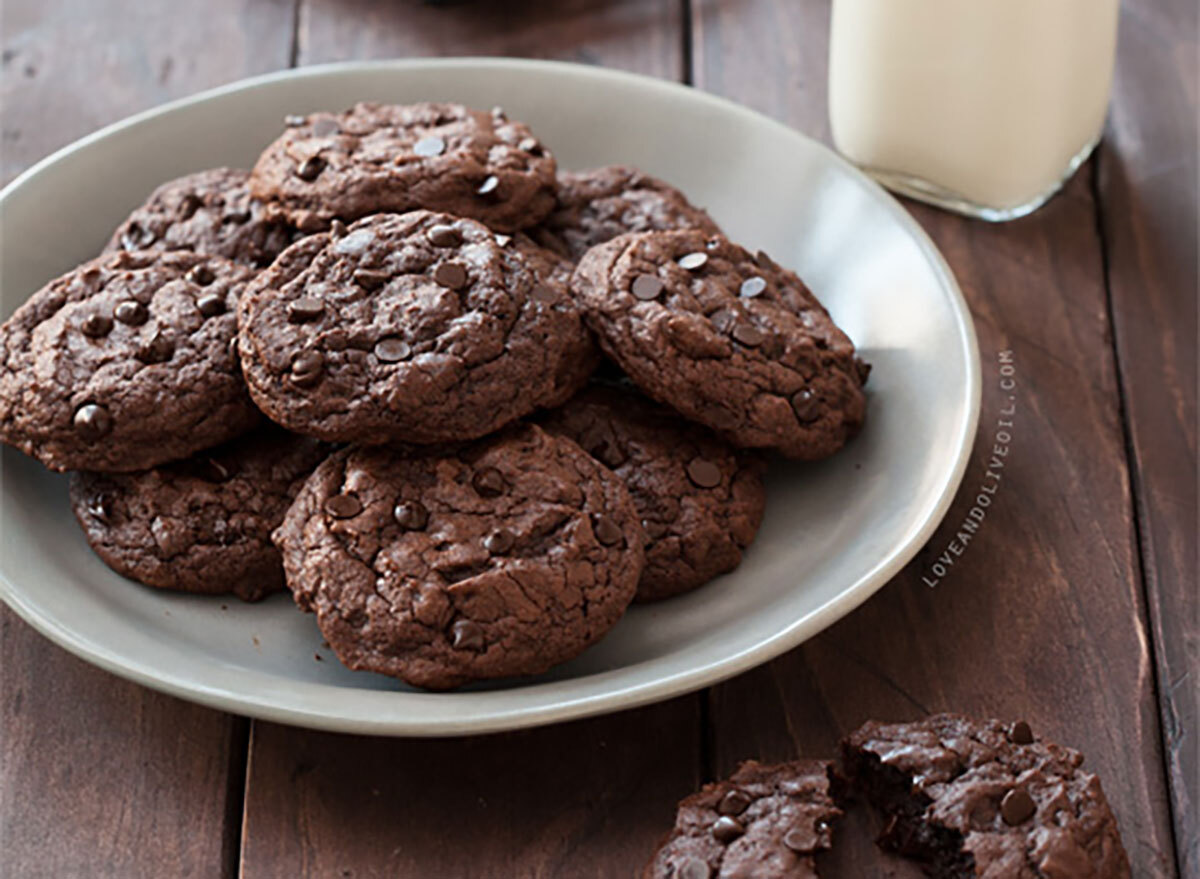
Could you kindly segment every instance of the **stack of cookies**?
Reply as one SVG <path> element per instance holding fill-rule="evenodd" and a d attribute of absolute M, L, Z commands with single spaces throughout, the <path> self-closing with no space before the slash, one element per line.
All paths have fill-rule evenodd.
<path fill-rule="evenodd" d="M 626 167 L 560 174 L 550 150 L 521 122 L 452 104 L 358 105 L 345 112 L 291 117 L 251 171 L 215 168 L 166 183 L 118 227 L 104 253 L 36 291 L 0 328 L 0 439 L 71 477 L 72 505 L 92 547 L 114 570 L 150 586 L 256 598 L 286 587 L 348 667 L 390 674 L 417 686 L 443 690 L 475 680 L 541 673 L 599 641 L 634 600 L 653 601 L 688 591 L 737 566 L 763 519 L 766 452 L 812 461 L 836 452 L 863 424 L 867 367 L 797 275 L 729 241 L 710 217 L 673 188 Z"/>

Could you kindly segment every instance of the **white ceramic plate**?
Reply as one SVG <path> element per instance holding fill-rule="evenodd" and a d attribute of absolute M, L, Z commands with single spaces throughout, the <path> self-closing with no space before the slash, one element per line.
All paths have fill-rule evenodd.
<path fill-rule="evenodd" d="M 769 474 L 769 503 L 763 529 L 739 570 L 679 599 L 632 609 L 602 644 L 544 676 L 443 694 L 417 692 L 385 677 L 347 671 L 324 649 L 312 617 L 298 612 L 284 594 L 257 605 L 152 591 L 115 575 L 90 552 L 68 508 L 66 481 L 8 448 L 0 462 L 0 597 L 43 634 L 102 668 L 154 688 L 229 711 L 305 726 L 364 733 L 440 735 L 528 726 L 651 703 L 733 676 L 798 645 L 866 600 L 913 556 L 943 516 L 961 478 L 977 425 L 980 390 L 978 354 L 969 314 L 949 269 L 919 227 L 883 190 L 825 148 L 786 127 L 734 104 L 675 84 L 582 66 L 513 60 L 473 59 L 349 64 L 296 70 L 253 79 L 170 104 L 111 126 L 55 154 L 17 179 L 0 194 L 0 314 L 7 316 L 39 285 L 99 251 L 113 228 L 156 184 L 188 172 L 221 165 L 248 167 L 280 130 L 285 113 L 344 108 L 357 101 L 451 100 L 486 108 L 498 104 L 531 125 L 567 169 L 630 162 L 675 184 L 708 209 L 733 238 L 799 271 L 873 365 L 866 431 L 835 457 L 817 465 L 775 464 Z"/>

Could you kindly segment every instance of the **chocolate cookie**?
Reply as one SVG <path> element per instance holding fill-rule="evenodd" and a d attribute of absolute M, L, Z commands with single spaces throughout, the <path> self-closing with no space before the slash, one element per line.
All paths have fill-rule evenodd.
<path fill-rule="evenodd" d="M 559 174 L 556 205 L 552 214 L 530 233 L 541 244 L 577 262 L 588 249 L 625 233 L 664 230 L 697 229 L 708 235 L 721 234 L 721 230 L 705 211 L 692 205 L 681 192 L 667 184 L 628 166 L 609 166 L 582 172 L 563 172 Z"/>
<path fill-rule="evenodd" d="M 317 113 L 304 117 L 289 117 L 286 131 L 262 153 L 251 175 L 251 193 L 274 206 L 302 231 L 324 230 L 335 217 L 347 222 L 375 213 L 430 209 L 479 220 L 498 231 L 511 232 L 536 224 L 550 212 L 554 203 L 556 161 L 524 124 L 508 121 L 500 109 L 481 113 L 456 104 L 424 103 L 402 106 L 361 103 L 341 114 Z"/>
<path fill-rule="evenodd" d="M 947 879 L 962 877 L 1093 877 L 1097 879 L 1122 879 L 1131 873 L 1113 816 L 1096 777 L 1079 769 L 1083 759 L 1079 752 L 1039 739 L 1025 722 L 1004 724 L 945 714 L 912 723 L 888 724 L 868 722 L 842 743 L 846 769 L 851 780 L 890 820 L 880 841 L 883 846 L 919 860 L 930 875 Z"/>
<path fill-rule="evenodd" d="M 802 760 L 767 766 L 753 761 L 744 762 L 729 779 L 708 785 L 679 804 L 675 827 L 643 871 L 642 879 L 731 879 L 750 876 L 756 879 L 799 879 L 818 876 L 813 855 L 832 847 L 832 824 L 841 814 L 830 795 L 830 764 L 817 760 Z"/>
<path fill-rule="evenodd" d="M 149 468 L 225 442 L 262 420 L 246 392 L 234 349 L 237 298 L 254 270 L 219 257 L 180 252 L 137 251 L 101 256 L 52 281 L 33 295 L 0 329 L 0 439 L 34 456 L 53 470 L 131 471 Z"/>
<path fill-rule="evenodd" d="M 278 526 L 304 480 L 331 449 L 325 444 L 269 427 L 215 449 L 148 471 L 130 474 L 72 473 L 70 485 L 71 505 L 92 549 L 116 572 L 150 586 L 199 593 L 232 593 L 247 601 L 256 600 L 283 587 L 283 571 L 279 553 L 271 541 L 271 532 Z"/>
<path fill-rule="evenodd" d="M 766 464 L 758 454 L 736 451 L 701 426 L 690 424 L 636 392 L 598 385 L 585 390 L 562 407 L 548 414 L 541 422 L 548 430 L 567 436 L 616 473 L 629 490 L 647 538 L 645 566 L 636 597 L 641 602 L 670 597 L 695 588 L 739 565 L 743 550 L 752 543 L 762 519 L 766 500 L 763 479 Z"/>
<path fill-rule="evenodd" d="M 567 265 L 526 238 L 497 235 L 478 222 L 421 211 L 402 215 L 381 214 L 298 241 L 257 277 L 242 299 L 240 348 L 245 374 L 254 399 L 271 418 L 293 430 L 334 441 L 431 443 L 468 440 L 485 435 L 541 406 L 559 405 L 583 385 L 598 356 L 566 287 Z"/>
<path fill-rule="evenodd" d="M 393 450 L 353 448 L 334 454 L 312 475 L 274 537 L 283 554 L 288 583 L 300 608 L 316 613 L 319 628 L 344 664 L 353 669 L 380 672 L 428 689 L 448 689 L 474 680 L 540 673 L 595 644 L 618 620 L 633 597 L 642 567 L 642 534 L 630 497 L 621 482 L 571 442 L 523 425 L 454 454 L 401 457 Z"/>
<path fill-rule="evenodd" d="M 626 234 L 587 252 L 570 283 L 604 349 L 649 396 L 669 405 L 688 418 L 710 426 L 740 447 L 775 448 L 791 458 L 816 459 L 832 454 L 861 428 L 866 407 L 862 387 L 867 369 L 856 357 L 853 345 L 799 278 L 761 253 L 756 257 L 724 238 L 693 230 Z"/>
<path fill-rule="evenodd" d="M 262 205 L 250 197 L 248 186 L 249 171 L 219 168 L 188 175 L 162 185 L 117 228 L 104 252 L 146 250 L 182 250 L 221 256 L 255 267 L 267 266 L 291 241 L 294 233 L 283 222 L 266 218 Z"/>

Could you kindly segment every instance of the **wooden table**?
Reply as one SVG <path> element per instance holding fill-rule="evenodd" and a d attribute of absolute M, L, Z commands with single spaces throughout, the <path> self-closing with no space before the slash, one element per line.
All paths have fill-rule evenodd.
<path fill-rule="evenodd" d="M 953 265 L 976 318 L 986 380 L 980 433 L 960 497 L 938 534 L 906 570 L 863 607 L 806 645 L 726 684 L 647 709 L 526 732 L 437 742 L 356 738 L 254 722 L 190 705 L 119 680 L 74 659 L 1 610 L 0 876 L 9 877 L 629 877 L 647 856 L 680 797 L 745 760 L 830 754 L 840 736 L 867 718 L 911 718 L 942 709 L 1028 720 L 1044 735 L 1082 749 L 1113 803 L 1137 876 L 1199 876 L 1196 647 L 1197 10 L 1193 0 L 1128 0 L 1122 15 L 1119 68 L 1106 140 L 1096 156 L 1047 207 L 1027 219 L 996 227 L 909 205 Z M 444 54 L 530 55 L 627 68 L 724 94 L 826 140 L 825 76 L 828 4 L 825 0 L 538 0 L 429 6 L 402 0 L 3 0 L 0 175 L 4 181 L 57 147 L 122 116 L 214 85 L 278 68 L 341 59 Z M 1006 392 L 998 384 L 1007 357 L 1018 381 L 1009 455 L 983 528 L 941 578 L 937 565 L 986 476 Z M 915 876 L 913 869 L 874 852 L 866 820 L 847 825 L 826 875 L 837 877 Z"/>

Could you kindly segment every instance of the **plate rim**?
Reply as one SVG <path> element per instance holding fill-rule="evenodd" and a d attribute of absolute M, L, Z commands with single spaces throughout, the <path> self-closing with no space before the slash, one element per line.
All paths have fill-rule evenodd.
<path fill-rule="evenodd" d="M 268 721 L 328 731 L 391 736 L 426 737 L 489 733 L 531 727 L 626 710 L 690 693 L 741 674 L 796 647 L 853 611 L 885 585 L 915 556 L 945 518 L 963 480 L 978 431 L 982 393 L 980 350 L 970 310 L 948 263 L 921 225 L 889 192 L 826 145 L 780 121 L 727 98 L 686 85 L 641 74 L 563 61 L 482 56 L 335 62 L 281 70 L 241 79 L 161 104 L 123 118 L 63 146 L 25 170 L 0 191 L 0 215 L 9 199 L 57 162 L 129 127 L 226 95 L 285 80 L 315 78 L 338 74 L 441 69 L 508 69 L 539 73 L 570 72 L 697 100 L 759 124 L 766 123 L 782 135 L 802 139 L 854 176 L 911 236 L 936 275 L 948 303 L 967 364 L 965 377 L 966 413 L 955 439 L 958 450 L 931 508 L 904 541 L 893 546 L 867 573 L 832 599 L 749 648 L 680 672 L 597 694 L 511 706 L 500 705 L 467 719 L 411 717 L 357 718 L 305 706 L 275 704 L 173 674 L 162 675 L 142 662 L 132 661 L 82 635 L 27 602 L 5 573 L 0 570 L 0 600 L 43 636 L 87 662 L 139 685 L 208 707 Z M 531 693 L 551 684 L 470 693 L 486 702 Z M 404 693 L 425 701 L 455 698 L 456 694 Z M 599 679 L 624 670 L 619 669 L 591 676 Z"/>

